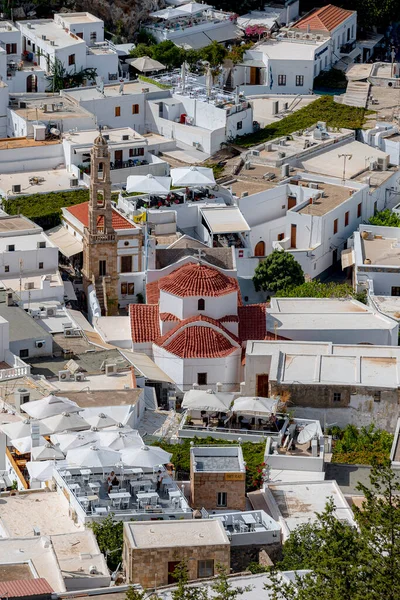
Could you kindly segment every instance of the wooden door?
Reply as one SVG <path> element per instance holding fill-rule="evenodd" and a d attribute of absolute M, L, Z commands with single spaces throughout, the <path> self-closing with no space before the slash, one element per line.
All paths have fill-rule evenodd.
<path fill-rule="evenodd" d="M 260 70 L 256 67 L 250 67 L 250 85 L 259 85 L 260 81 Z"/>
<path fill-rule="evenodd" d="M 296 197 L 292 196 L 288 196 L 288 210 L 296 206 Z"/>
<path fill-rule="evenodd" d="M 174 572 L 176 568 L 180 565 L 180 561 L 170 561 L 172 562 L 168 562 L 168 584 L 175 584 L 176 582 L 176 577 L 174 576 Z"/>
<path fill-rule="evenodd" d="M 261 375 L 257 375 L 257 388 L 256 392 L 257 396 L 264 397 L 269 397 L 269 378 L 268 374 L 259 374 Z"/>
<path fill-rule="evenodd" d="M 291 226 L 291 248 L 296 248 L 297 229 L 297 225 L 293 224 Z"/>
<path fill-rule="evenodd" d="M 258 257 L 264 257 L 265 255 L 265 245 L 264 241 L 260 241 L 256 244 L 255 249 L 255 256 Z"/>
<path fill-rule="evenodd" d="M 115 150 L 115 151 L 114 155 L 115 163 L 122 163 L 123 157 L 123 151 L 121 150 Z"/>

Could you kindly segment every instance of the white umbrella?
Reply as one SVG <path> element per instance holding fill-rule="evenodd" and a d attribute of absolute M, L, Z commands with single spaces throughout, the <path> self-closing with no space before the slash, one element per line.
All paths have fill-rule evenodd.
<path fill-rule="evenodd" d="M 45 430 L 49 434 L 55 433 L 63 431 L 68 431 L 89 429 L 89 425 L 86 420 L 79 416 L 78 414 L 74 413 L 63 412 L 62 414 L 53 416 L 42 420 L 41 424 Z"/>
<path fill-rule="evenodd" d="M 151 468 L 168 463 L 173 455 L 158 447 L 152 446 L 142 446 L 138 447 L 128 448 L 121 450 L 121 455 L 122 461 L 125 465 L 146 468 Z"/>
<path fill-rule="evenodd" d="M 227 412 L 230 410 L 230 406 L 236 394 L 223 392 L 215 392 L 211 390 L 202 390 L 192 389 L 185 393 L 181 408 L 193 410 L 202 410 L 210 412 Z"/>
<path fill-rule="evenodd" d="M 171 185 L 171 178 L 169 177 L 154 176 L 151 174 L 146 175 L 129 176 L 127 179 L 127 192 L 138 192 L 152 194 L 162 193 L 164 194 L 169 192 Z"/>
<path fill-rule="evenodd" d="M 63 459 L 65 458 L 64 453 L 58 448 L 49 443 L 44 444 L 46 445 L 41 446 L 33 447 L 31 451 L 31 457 L 34 461 Z"/>
<path fill-rule="evenodd" d="M 312 440 L 318 433 L 318 424 L 317 422 L 313 422 L 303 428 L 299 433 L 297 439 L 297 443 L 300 444 L 304 444 Z"/>
<path fill-rule="evenodd" d="M 116 431 L 110 431 L 102 430 L 98 436 L 99 444 L 103 447 L 109 448 L 115 450 L 121 450 L 125 448 L 135 447 L 139 447 L 143 446 L 143 441 L 141 437 L 138 432 L 128 433 L 123 433 Z"/>
<path fill-rule="evenodd" d="M 211 186 L 215 185 L 215 180 L 212 168 L 192 166 L 191 167 L 187 167 L 171 169 L 172 185 L 177 186 L 182 185 L 180 186 L 200 185 Z"/>
<path fill-rule="evenodd" d="M 60 414 L 67 411 L 71 413 L 80 411 L 82 409 L 74 402 L 65 397 L 59 397 L 52 394 L 39 400 L 26 403 L 22 405 L 22 408 L 31 418 L 42 419 Z"/>
<path fill-rule="evenodd" d="M 62 451 L 66 452 L 71 449 L 80 447 L 90 443 L 93 443 L 97 441 L 97 436 L 95 431 L 89 430 L 78 432 L 64 432 L 52 435 L 51 435 L 50 439 L 53 444 L 57 444 Z"/>
<path fill-rule="evenodd" d="M 95 467 L 101 468 L 113 466 L 120 461 L 120 453 L 116 451 L 94 445 L 88 446 L 73 449 L 68 451 L 66 459 L 67 457 L 68 464 L 76 466 Z"/>
<path fill-rule="evenodd" d="M 96 428 L 99 429 L 112 426 L 116 424 L 117 422 L 111 417 L 103 413 L 99 413 L 99 414 L 86 417 L 85 418 L 85 419 L 91 426 Z"/>
<path fill-rule="evenodd" d="M 162 63 L 147 56 L 143 56 L 135 59 L 127 59 L 126 62 L 127 63 L 135 68 L 141 72 L 146 72 L 157 71 L 162 70 L 166 68 Z"/>
<path fill-rule="evenodd" d="M 168 7 L 166 8 L 152 13 L 151 12 L 149 16 L 153 18 L 161 18 L 167 20 L 168 20 L 182 16 L 187 16 L 187 11 L 183 11 L 178 8 L 174 8 Z"/>
<path fill-rule="evenodd" d="M 32 446 L 32 437 L 30 435 L 11 440 L 12 445 L 22 454 L 29 452 L 31 452 Z M 38 446 L 43 446 L 47 443 L 45 439 L 40 435 L 38 442 Z"/>
<path fill-rule="evenodd" d="M 52 478 L 53 471 L 54 467 L 54 461 L 50 460 L 46 460 L 48 461 L 27 462 L 26 465 L 31 480 L 35 480 L 43 482 L 48 480 Z"/>
<path fill-rule="evenodd" d="M 131 426 L 120 423 L 117 423 L 117 424 L 111 427 L 106 428 L 101 431 L 105 432 L 113 432 L 124 433 L 133 434 L 138 432 L 131 427 Z"/>
<path fill-rule="evenodd" d="M 193 15 L 202 12 L 211 7 L 210 5 L 198 3 L 199 2 L 192 2 L 190 3 L 189 3 L 179 7 L 179 10 L 185 12 L 183 13 Z"/>
<path fill-rule="evenodd" d="M 205 84 L 206 82 L 206 94 L 208 98 L 209 96 L 210 98 L 213 85 L 213 77 L 210 65 L 208 65 L 206 69 Z"/>
<path fill-rule="evenodd" d="M 1 431 L 7 435 L 11 439 L 16 439 L 32 435 L 31 434 L 31 424 L 39 424 L 39 432 L 42 434 L 47 434 L 48 430 L 42 426 L 41 422 L 28 419 L 1 425 L 0 426 Z"/>
<path fill-rule="evenodd" d="M 273 398 L 255 397 L 237 397 L 230 410 L 235 413 L 239 413 L 248 415 L 263 416 L 270 415 L 276 412 L 278 404 L 278 400 Z"/>
<path fill-rule="evenodd" d="M 186 62 L 184 61 L 181 66 L 181 86 L 184 91 L 186 86 L 186 81 L 187 67 Z"/>

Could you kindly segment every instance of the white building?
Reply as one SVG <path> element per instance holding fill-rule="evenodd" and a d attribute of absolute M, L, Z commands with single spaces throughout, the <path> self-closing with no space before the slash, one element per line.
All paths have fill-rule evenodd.
<path fill-rule="evenodd" d="M 104 40 L 104 22 L 89 13 L 68 13 L 55 15 L 54 20 L 45 19 L 17 22 L 22 38 L 22 53 L 26 55 L 31 62 L 35 63 L 47 74 L 51 73 L 52 66 L 56 60 L 60 61 L 67 73 L 77 72 L 90 68 L 96 69 L 97 76 L 105 82 L 119 80 L 119 62 L 117 53 Z"/>
<path fill-rule="evenodd" d="M 142 256 L 143 237 L 141 228 L 137 226 L 113 207 L 112 224 L 117 236 L 123 236 L 118 242 L 117 256 L 118 254 L 117 267 L 119 277 L 118 292 L 118 301 L 121 306 L 125 306 L 135 301 L 137 293 L 143 293 L 144 289 L 144 281 L 145 277 L 143 273 Z M 89 203 L 85 202 L 74 206 L 68 207 L 62 209 L 63 217 L 62 222 L 63 228 L 77 240 L 75 241 L 82 243 L 84 228 L 88 226 L 88 219 Z"/>
<path fill-rule="evenodd" d="M 155 37 L 158 42 L 168 40 L 185 49 L 199 49 L 208 45 L 214 40 L 220 42 L 232 40 L 242 36 L 241 31 L 237 25 L 235 14 L 215 9 L 210 5 L 198 3 L 182 4 L 175 8 L 171 8 L 150 13 L 151 21 L 143 25 L 144 29 L 150 34 Z"/>
<path fill-rule="evenodd" d="M 400 165 L 400 141 L 399 128 L 398 126 L 388 122 L 377 122 L 374 128 L 360 131 L 360 135 L 363 142 L 388 154 L 390 163 L 394 165 Z"/>
<path fill-rule="evenodd" d="M 353 299 L 283 298 L 273 298 L 267 313 L 267 331 L 293 341 L 324 341 L 338 343 L 390 345 L 398 346 L 398 323 L 361 303 Z"/>
<path fill-rule="evenodd" d="M 344 57 L 348 57 L 351 62 L 361 54 L 361 50 L 355 47 L 357 27 L 357 13 L 329 5 L 313 11 L 289 27 L 272 36 L 274 39 L 260 42 L 246 52 L 242 63 L 233 68 L 230 74 L 234 85 L 241 85 L 247 93 L 307 94 L 312 92 L 314 79 L 321 71 L 328 70 Z"/>
<path fill-rule="evenodd" d="M 270 397 L 276 395 L 286 398 L 297 417 L 316 418 L 323 422 L 335 423 L 341 427 L 351 423 L 358 427 L 372 425 L 394 432 L 399 415 L 398 398 L 400 348 L 393 346 L 333 344 L 329 342 L 280 341 L 251 341 L 247 343 L 244 394 L 266 396 Z"/>

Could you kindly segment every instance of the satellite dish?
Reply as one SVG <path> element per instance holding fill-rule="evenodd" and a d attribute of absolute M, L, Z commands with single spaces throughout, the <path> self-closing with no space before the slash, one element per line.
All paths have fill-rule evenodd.
<path fill-rule="evenodd" d="M 298 444 L 304 444 L 311 441 L 318 433 L 318 424 L 315 422 L 308 425 L 298 434 L 297 441 Z"/>

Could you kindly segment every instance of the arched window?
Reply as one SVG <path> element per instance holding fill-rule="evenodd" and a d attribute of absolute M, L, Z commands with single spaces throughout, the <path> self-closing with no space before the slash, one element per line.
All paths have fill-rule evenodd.
<path fill-rule="evenodd" d="M 265 245 L 264 241 L 260 241 L 256 244 L 255 249 L 255 256 L 265 256 Z"/>
<path fill-rule="evenodd" d="M 201 311 L 205 310 L 205 300 L 201 298 L 201 299 L 198 300 L 198 310 Z"/>

